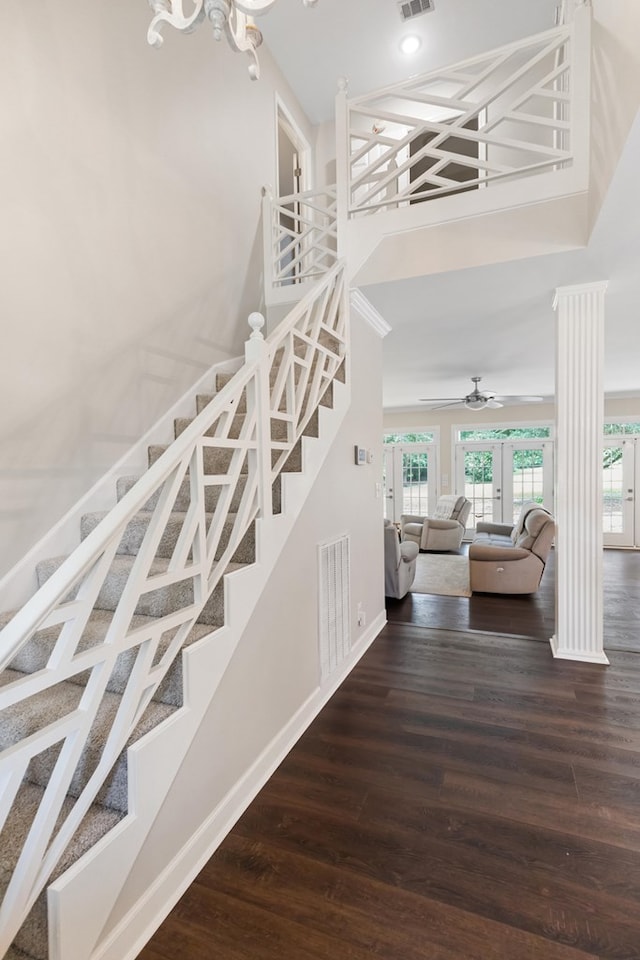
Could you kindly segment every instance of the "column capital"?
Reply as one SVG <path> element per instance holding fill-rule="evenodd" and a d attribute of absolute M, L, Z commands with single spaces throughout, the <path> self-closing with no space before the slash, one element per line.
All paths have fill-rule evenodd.
<path fill-rule="evenodd" d="M 559 300 L 563 298 L 592 293 L 605 293 L 608 287 L 609 280 L 603 280 L 582 284 L 562 286 L 556 288 L 553 301 L 553 310 L 557 309 Z"/>

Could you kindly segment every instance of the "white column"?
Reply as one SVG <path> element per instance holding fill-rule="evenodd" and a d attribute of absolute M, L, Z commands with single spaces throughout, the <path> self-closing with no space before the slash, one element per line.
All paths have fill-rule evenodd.
<path fill-rule="evenodd" d="M 604 301 L 607 282 L 557 288 L 554 305 L 557 312 L 556 359 L 556 538 L 557 596 L 556 635 L 550 640 L 554 657 L 607 664 L 608 660 L 603 650 L 603 544 L 602 521 L 602 457 L 604 406 L 603 393 Z"/>

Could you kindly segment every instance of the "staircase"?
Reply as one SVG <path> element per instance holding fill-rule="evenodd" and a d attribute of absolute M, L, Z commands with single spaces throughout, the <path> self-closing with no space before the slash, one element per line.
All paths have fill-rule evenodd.
<path fill-rule="evenodd" d="M 0 772 L 0 891 L 4 897 L 0 917 L 0 955 L 15 960 L 46 960 L 50 955 L 46 888 L 89 851 L 101 870 L 99 850 L 118 862 L 121 875 L 98 909 L 94 942 L 163 798 L 186 752 L 200 716 L 212 698 L 259 594 L 258 580 L 245 576 L 251 592 L 229 587 L 262 564 L 262 584 L 268 579 L 268 563 L 274 556 L 275 526 L 287 512 L 286 474 L 304 470 L 306 438 L 317 437 L 322 424 L 321 408 L 332 408 L 335 389 L 344 389 L 347 335 L 343 272 L 339 264 L 301 301 L 267 341 L 255 320 L 244 366 L 235 375 L 218 375 L 215 395 L 197 396 L 193 419 L 176 419 L 173 444 L 149 447 L 149 470 L 142 477 L 124 476 L 117 481 L 118 504 L 108 513 L 87 513 L 81 520 L 81 544 L 70 557 L 55 557 L 37 564 L 38 591 L 21 611 L 2 613 L 0 624 Z M 145 811 L 137 774 L 131 778 L 132 747 L 143 748 L 153 730 L 162 759 Z M 204 662 L 209 664 L 206 684 L 197 681 Z M 90 948 L 79 946 L 77 956 L 89 956 Z M 52 954 L 67 958 L 58 942 Z"/>

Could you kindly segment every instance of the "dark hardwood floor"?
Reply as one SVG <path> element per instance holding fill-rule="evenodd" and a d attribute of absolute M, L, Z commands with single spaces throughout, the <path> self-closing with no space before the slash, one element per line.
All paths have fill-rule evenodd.
<path fill-rule="evenodd" d="M 502 596 L 486 594 L 474 594 L 471 598 L 447 597 L 410 593 L 402 600 L 387 599 L 387 620 L 443 629 L 488 632 L 511 636 L 520 636 L 547 642 L 555 631 L 555 556 L 552 550 L 538 593 L 530 596 Z M 640 551 L 607 549 L 604 553 L 604 625 L 605 647 L 609 650 L 624 650 L 640 652 Z M 469 549 L 467 544 L 457 552 L 464 553 Z"/>
<path fill-rule="evenodd" d="M 527 640 L 428 628 L 395 620 L 388 625 L 279 768 L 140 955 L 140 960 L 534 960 L 640 960 L 640 657 L 633 653 L 611 652 L 609 667 L 553 660 L 548 645 Z M 514 615 L 514 626 L 521 632 L 524 618 Z"/>

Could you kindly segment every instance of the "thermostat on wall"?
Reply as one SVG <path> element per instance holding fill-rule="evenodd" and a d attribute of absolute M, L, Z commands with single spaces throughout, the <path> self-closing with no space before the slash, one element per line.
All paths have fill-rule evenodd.
<path fill-rule="evenodd" d="M 362 448 L 357 445 L 354 447 L 355 459 L 355 465 L 362 465 L 366 464 L 367 460 L 367 452 L 366 448 Z"/>

